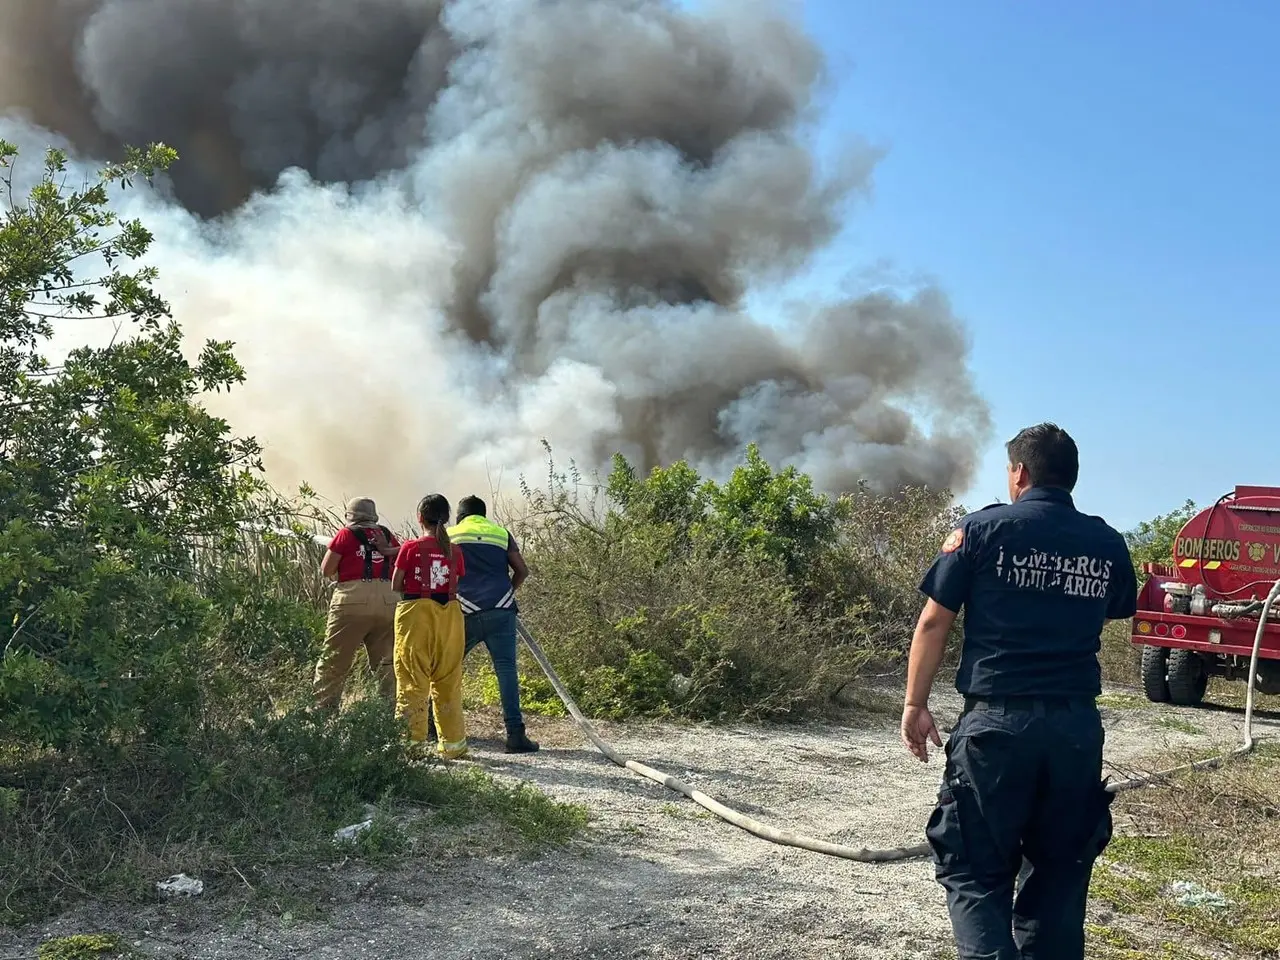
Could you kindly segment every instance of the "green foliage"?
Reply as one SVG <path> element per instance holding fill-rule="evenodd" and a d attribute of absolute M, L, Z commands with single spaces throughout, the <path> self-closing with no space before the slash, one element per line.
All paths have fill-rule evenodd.
<path fill-rule="evenodd" d="M 125 268 L 145 253 L 152 237 L 139 222 L 119 222 L 108 206 L 108 188 L 166 167 L 175 155 L 165 146 L 136 153 L 80 191 L 63 191 L 66 158 L 56 150 L 47 154 L 43 177 L 22 204 L 11 195 L 15 148 L 0 143 L 0 160 L 10 201 L 0 224 L 0 504 L 0 616 L 11 628 L 0 669 L 0 736 L 61 748 L 117 745 L 142 731 L 166 727 L 175 738 L 190 734 L 201 696 L 191 664 L 202 662 L 216 606 L 194 577 L 195 552 L 225 546 L 264 492 L 255 442 L 231 436 L 226 423 L 209 415 L 197 401 L 202 391 L 228 388 L 244 379 L 227 343 L 207 342 L 193 364 L 183 356 L 181 332 L 150 285 L 155 270 Z M 55 367 L 44 354 L 56 323 L 114 322 L 116 333 L 105 346 L 74 349 Z M 95 281 L 82 276 L 83 265 L 101 262 L 106 273 Z"/>
<path fill-rule="evenodd" d="M 548 680 L 537 667 L 533 666 L 531 672 L 523 672 L 520 677 L 522 712 L 538 716 L 554 718 L 568 716 L 564 705 Z M 500 703 L 495 676 L 492 699 L 487 702 L 493 704 Z"/>
<path fill-rule="evenodd" d="M 581 699 L 590 706 L 595 716 L 605 719 L 620 720 L 635 714 L 657 715 L 666 712 L 674 673 L 670 665 L 653 652 L 631 650 L 621 670 L 611 665 L 602 665 L 585 672 L 581 677 Z"/>
<path fill-rule="evenodd" d="M 806 567 L 831 541 L 839 511 L 828 498 L 813 492 L 810 478 L 791 467 L 775 473 L 753 444 L 747 447 L 745 464 L 736 468 L 724 486 L 710 485 L 710 507 L 707 532 L 729 547 L 758 556 L 764 560 L 780 562 L 790 579 L 801 577 Z"/>
<path fill-rule="evenodd" d="M 39 946 L 36 953 L 37 960 L 100 960 L 104 957 L 119 956 L 126 952 L 120 935 L 112 934 L 97 934 L 95 935 L 76 935 L 48 940 Z"/>
<path fill-rule="evenodd" d="M 530 658 L 527 663 L 521 660 L 519 664 L 519 675 L 521 710 L 523 714 L 552 718 L 559 718 L 567 715 L 566 709 L 548 680 Z M 487 657 L 482 649 L 471 654 L 466 665 L 467 671 L 464 680 L 464 706 L 469 709 L 500 706 L 501 700 L 497 678 Z"/>
<path fill-rule="evenodd" d="M 449 804 L 440 804 L 436 826 L 455 826 L 482 820 L 494 820 L 511 830 L 524 842 L 536 846 L 560 846 L 572 840 L 586 827 L 589 818 L 587 809 L 581 805 L 558 802 L 526 783 L 503 784 L 476 768 L 463 768 L 452 774 L 447 782 L 452 791 Z"/>
<path fill-rule="evenodd" d="M 810 478 L 791 467 L 777 472 L 764 460 L 755 444 L 747 446 L 744 464 L 737 467 L 723 486 L 703 479 L 684 461 L 654 471 L 641 480 L 626 459 L 616 454 L 607 486 L 608 494 L 630 521 L 664 529 L 674 550 L 686 549 L 702 538 L 719 544 L 723 549 L 763 560 L 780 562 L 789 576 L 798 576 L 809 561 L 824 548 L 832 534 L 840 511 L 828 497 L 813 492 Z"/>
<path fill-rule="evenodd" d="M 809 478 L 792 469 L 774 471 L 754 446 L 747 449 L 745 462 L 722 485 L 702 478 L 684 461 L 642 476 L 620 455 L 595 502 L 586 502 L 576 470 L 558 473 L 552 460 L 545 492 L 524 485 L 527 512 L 513 524 L 533 570 L 522 600 L 523 616 L 543 641 L 585 711 L 611 720 L 637 715 L 699 718 L 801 718 L 821 709 L 872 657 L 895 657 L 906 651 L 920 603 L 916 581 L 957 516 L 946 495 L 907 490 L 887 498 L 861 488 L 835 500 L 813 492 Z"/>
<path fill-rule="evenodd" d="M 1185 523 L 1198 513 L 1200 508 L 1191 500 L 1187 500 L 1181 507 L 1143 522 L 1124 535 L 1126 539 L 1140 583 L 1146 580 L 1141 568 L 1145 563 L 1172 563 L 1176 536 Z"/>
<path fill-rule="evenodd" d="M 0 653 L 0 922 L 15 923 L 46 916 L 85 896 L 153 897 L 155 880 L 179 871 L 197 873 L 208 883 L 251 888 L 247 875 L 344 856 L 331 840 L 334 828 L 364 819 L 364 805 L 379 802 L 384 810 L 353 852 L 375 862 L 406 852 L 402 830 L 384 813 L 393 802 L 420 805 L 465 820 L 467 810 L 520 819 L 511 828 L 523 837 L 540 817 L 551 824 L 540 835 L 559 838 L 578 824 L 578 812 L 505 792 L 490 780 L 452 778 L 414 760 L 390 711 L 377 700 L 360 701 L 338 719 L 317 714 L 307 705 L 308 679 L 323 625 L 325 593 L 310 542 L 263 529 L 309 530 L 320 517 L 306 488 L 296 503 L 283 501 L 263 483 L 258 446 L 203 409 L 201 395 L 236 386 L 244 377 L 228 343 L 208 342 L 188 361 L 180 329 L 151 285 L 155 270 L 136 266 L 152 239 L 140 222 L 118 222 L 108 203 L 111 193 L 170 164 L 175 154 L 163 146 L 133 152 L 80 190 L 65 190 L 66 157 L 49 151 L 40 181 L 24 199 L 13 195 L 15 148 L 0 142 L 0 176 L 9 202 L 0 207 L 0 613 L 8 627 Z M 46 355 L 60 323 L 107 324 L 105 344 L 74 349 L 56 364 Z M 77 940 L 49 956 L 76 956 L 94 944 Z"/>
<path fill-rule="evenodd" d="M 261 715 L 206 730 L 197 744 L 131 754 L 124 765 L 108 770 L 60 754 L 34 753 L 0 767 L 0 781 L 13 784 L 12 814 L 0 822 L 0 921 L 14 924 L 56 913 L 86 893 L 142 902 L 153 897 L 154 880 L 179 871 L 200 876 L 206 883 L 235 890 L 251 875 L 260 879 L 288 868 L 305 869 L 349 856 L 380 864 L 410 852 L 405 832 L 386 812 L 398 805 L 434 810 L 437 824 L 459 825 L 489 819 L 512 833 L 523 844 L 564 843 L 586 822 L 580 807 L 560 804 L 530 789 L 511 789 L 480 772 L 444 773 L 415 760 L 389 710 L 375 699 L 356 702 L 337 718 L 306 708 Z M 359 836 L 354 844 L 338 845 L 330 839 L 337 828 L 365 820 L 370 803 L 380 806 L 372 828 Z"/>

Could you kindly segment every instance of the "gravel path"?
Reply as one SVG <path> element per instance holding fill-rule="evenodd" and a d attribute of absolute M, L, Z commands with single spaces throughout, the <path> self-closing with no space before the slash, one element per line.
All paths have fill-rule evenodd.
<path fill-rule="evenodd" d="M 475 719 L 476 761 L 494 774 L 531 780 L 556 797 L 583 803 L 593 812 L 594 839 L 535 859 L 454 857 L 378 874 L 349 868 L 340 881 L 350 887 L 324 921 L 284 924 L 277 920 L 215 921 L 213 912 L 192 902 L 159 906 L 131 914 L 83 912 L 19 936 L 0 934 L 0 957 L 30 956 L 39 937 L 114 928 L 123 933 L 143 955 L 196 958 L 505 958 L 838 958 L 941 958 L 953 956 L 943 899 L 928 862 L 862 865 L 767 843 L 716 819 L 685 799 L 612 764 L 587 745 L 569 721 L 530 721 L 531 734 L 543 742 L 541 754 L 514 758 L 502 755 L 491 718 Z M 882 711 L 845 726 L 706 728 L 632 724 L 597 728 L 628 757 L 649 763 L 766 822 L 849 844 L 885 847 L 918 842 L 941 774 L 939 758 L 922 765 L 906 754 L 896 738 L 896 716 Z M 1238 744 L 1243 720 L 1238 710 L 1154 708 L 1127 691 L 1109 691 L 1106 709 L 1109 764 L 1124 771 L 1158 750 Z M 936 702 L 939 725 L 950 725 L 960 706 L 953 696 Z M 1280 718 L 1270 714 L 1256 722 L 1258 734 L 1280 733 Z"/>

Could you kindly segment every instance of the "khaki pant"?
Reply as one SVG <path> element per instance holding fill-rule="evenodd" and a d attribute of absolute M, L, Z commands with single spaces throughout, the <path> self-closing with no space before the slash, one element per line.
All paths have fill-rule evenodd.
<path fill-rule="evenodd" d="M 465 645 L 465 629 L 462 611 L 456 599 L 443 606 L 430 598 L 400 602 L 395 613 L 395 670 L 397 685 L 397 714 L 408 720 L 410 740 L 421 742 L 427 738 L 428 710 L 433 708 L 439 740 L 437 749 L 441 756 L 448 758 L 459 757 L 467 752 L 466 732 L 462 704 L 462 669 Z"/>
<path fill-rule="evenodd" d="M 326 647 L 315 669 L 314 690 L 317 702 L 322 708 L 336 709 L 340 704 L 344 686 L 359 648 L 363 645 L 366 651 L 371 672 L 378 679 L 381 696 L 390 703 L 395 703 L 396 682 L 393 666 L 395 609 L 398 598 L 388 581 L 343 581 L 336 585 L 329 608 L 326 629 Z"/>

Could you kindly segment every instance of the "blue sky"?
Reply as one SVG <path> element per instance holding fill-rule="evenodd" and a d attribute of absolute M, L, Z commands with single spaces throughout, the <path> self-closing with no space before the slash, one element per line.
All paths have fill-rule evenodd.
<path fill-rule="evenodd" d="M 1081 447 L 1082 475 L 1076 493 L 1079 506 L 1123 529 L 1190 499 L 1206 503 L 1240 483 L 1280 483 L 1280 444 L 1268 439 L 1280 392 L 1280 167 L 1280 3 L 1189 0 L 1054 3 L 1007 0 L 807 0 L 802 15 L 828 51 L 836 77 L 821 138 L 826 149 L 855 134 L 890 148 L 875 175 L 872 199 L 856 209 L 836 247 L 823 255 L 814 280 L 825 283 L 884 259 L 901 271 L 931 275 L 947 290 L 971 334 L 973 375 L 993 409 L 997 433 L 974 487 L 961 495 L 972 506 L 1005 495 L 1002 442 L 1024 424 L 1052 418 L 1071 432 Z"/>

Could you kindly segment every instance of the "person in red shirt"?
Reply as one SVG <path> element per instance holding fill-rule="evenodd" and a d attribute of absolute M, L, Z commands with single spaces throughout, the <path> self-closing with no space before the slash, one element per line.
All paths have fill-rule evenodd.
<path fill-rule="evenodd" d="M 468 753 L 462 702 L 462 671 L 465 648 L 465 623 L 457 597 L 457 583 L 465 568 L 462 552 L 451 544 L 447 530 L 451 509 L 448 499 L 437 493 L 425 496 L 418 506 L 418 518 L 424 536 L 402 543 L 396 557 L 391 587 L 403 596 L 396 608 L 394 623 L 395 645 L 394 663 L 397 688 L 397 714 L 408 722 L 410 740 L 424 743 L 428 735 L 428 711 L 433 708 L 438 737 L 437 751 L 444 759 L 455 759 Z"/>
<path fill-rule="evenodd" d="M 380 692 L 389 704 L 394 703 L 396 681 L 393 667 L 395 606 L 397 598 L 391 584 L 391 567 L 400 545 L 392 531 L 379 524 L 374 500 L 355 497 L 346 505 L 346 525 L 335 533 L 322 560 L 321 571 L 326 578 L 338 580 L 329 605 L 324 651 L 315 667 L 314 692 L 318 705 L 326 709 L 337 709 L 357 651 L 364 645 L 370 670 L 378 680 Z"/>

